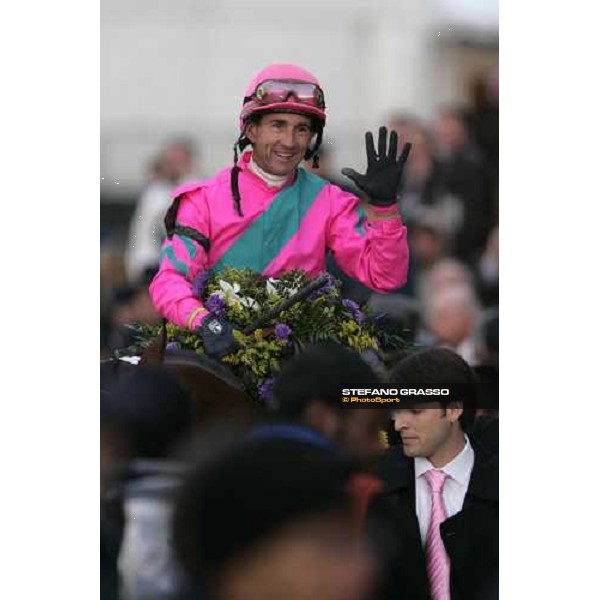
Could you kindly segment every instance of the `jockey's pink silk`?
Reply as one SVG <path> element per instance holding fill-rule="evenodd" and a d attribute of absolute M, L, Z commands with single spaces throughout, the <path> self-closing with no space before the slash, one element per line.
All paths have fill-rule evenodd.
<path fill-rule="evenodd" d="M 195 229 L 211 241 L 208 252 L 198 243 L 186 236 L 176 234 L 162 245 L 159 271 L 150 285 L 150 293 L 156 309 L 170 321 L 180 326 L 196 328 L 208 313 L 193 292 L 192 283 L 197 275 L 207 269 L 217 271 L 228 265 L 237 268 L 252 268 L 274 277 L 286 270 L 302 269 L 315 276 L 324 271 L 327 250 L 331 250 L 337 263 L 346 274 L 378 292 L 389 292 L 406 284 L 409 257 L 406 229 L 395 207 L 374 209 L 380 215 L 395 215 L 385 219 L 369 219 L 362 210 L 357 197 L 314 175 L 298 169 L 294 178 L 281 188 L 269 188 L 265 182 L 248 168 L 251 153 L 247 152 L 240 159 L 239 185 L 243 217 L 236 212 L 231 191 L 230 175 L 232 166 L 221 171 L 213 178 L 179 187 L 174 192 L 174 198 L 182 196 L 177 217 L 177 224 Z"/>

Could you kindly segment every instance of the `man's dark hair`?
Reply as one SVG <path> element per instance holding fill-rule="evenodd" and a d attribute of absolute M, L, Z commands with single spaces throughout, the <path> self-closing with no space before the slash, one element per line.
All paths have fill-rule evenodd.
<path fill-rule="evenodd" d="M 304 517 L 336 513 L 351 514 L 352 504 L 347 485 L 356 468 L 351 461 L 332 451 L 312 444 L 290 439 L 277 438 L 273 439 L 245 439 L 231 446 L 219 455 L 193 469 L 184 483 L 175 504 L 173 530 L 175 550 L 182 565 L 192 577 L 202 577 L 210 587 L 224 567 L 251 550 L 258 543 L 276 534 L 286 525 Z"/>
<path fill-rule="evenodd" d="M 457 353 L 445 348 L 430 348 L 412 354 L 398 362 L 392 369 L 390 375 L 390 384 L 408 386 L 412 385 L 429 386 L 433 387 L 442 385 L 455 384 L 462 386 L 465 392 L 465 400 L 463 404 L 463 412 L 459 421 L 464 432 L 474 423 L 475 411 L 474 400 L 476 396 L 477 386 L 477 378 L 473 370 Z M 450 401 L 436 400 L 447 406 Z"/>
<path fill-rule="evenodd" d="M 131 451 L 136 458 L 164 458 L 176 443 L 180 442 L 183 435 L 187 433 L 193 422 L 193 412 L 187 393 L 173 376 L 160 366 L 137 366 L 129 373 L 123 375 L 105 389 L 101 396 L 101 421 L 118 432 L 132 445 Z"/>
<path fill-rule="evenodd" d="M 311 346 L 284 366 L 277 377 L 273 388 L 276 410 L 281 417 L 294 420 L 301 419 L 311 401 L 319 400 L 334 406 L 340 406 L 341 398 L 341 390 L 345 387 L 376 387 L 382 383 L 371 367 L 355 352 L 338 344 L 330 342 Z"/>

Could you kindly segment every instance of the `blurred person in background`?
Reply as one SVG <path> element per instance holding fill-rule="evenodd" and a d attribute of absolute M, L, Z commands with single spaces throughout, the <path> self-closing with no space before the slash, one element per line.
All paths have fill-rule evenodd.
<path fill-rule="evenodd" d="M 481 324 L 477 340 L 477 347 L 476 351 L 477 359 L 477 364 L 490 366 L 498 369 L 499 365 L 499 312 L 497 307 L 488 310 L 484 315 Z"/>
<path fill-rule="evenodd" d="M 439 264 L 445 264 L 451 248 L 452 239 L 444 220 L 440 218 L 440 214 L 433 211 L 423 211 L 410 222 L 410 233 L 409 237 L 410 259 L 407 283 L 398 293 L 381 294 L 374 292 L 369 295 L 367 301 L 369 309 L 375 313 L 384 314 L 393 321 L 400 322 L 409 328 L 410 332 L 414 336 L 420 317 L 420 307 L 423 302 L 425 282 L 429 279 L 429 273 Z"/>
<path fill-rule="evenodd" d="M 341 390 L 352 382 L 363 387 L 378 388 L 382 380 L 360 355 L 345 347 L 331 342 L 316 345 L 307 349 L 284 365 L 275 380 L 273 389 L 275 413 L 281 420 L 315 431 L 366 466 L 384 451 L 381 435 L 387 424 L 387 412 L 378 408 L 364 408 L 348 410 L 340 406 Z"/>
<path fill-rule="evenodd" d="M 451 243 L 451 238 L 447 231 L 446 227 L 442 224 L 434 216 L 423 215 L 411 226 L 411 238 L 410 242 L 411 250 L 414 254 L 414 259 L 413 263 L 419 274 L 428 272 L 431 268 L 449 255 Z M 417 284 L 414 288 L 419 288 Z"/>
<path fill-rule="evenodd" d="M 477 265 L 477 275 L 478 285 L 483 302 L 487 306 L 497 306 L 499 303 L 499 228 L 497 225 L 490 233 L 487 240 L 485 249 L 479 258 Z"/>
<path fill-rule="evenodd" d="M 438 297 L 443 290 L 454 286 L 474 288 L 475 280 L 473 272 L 467 265 L 453 258 L 445 257 L 429 266 L 421 265 L 415 284 L 417 305 L 416 309 L 419 313 L 418 324 L 415 333 L 415 339 L 417 343 L 427 346 L 435 345 L 437 340 L 425 324 L 426 307 L 430 306 L 432 299 Z"/>
<path fill-rule="evenodd" d="M 378 568 L 376 556 L 369 546 L 353 492 L 356 468 L 344 458 L 316 444 L 291 438 L 274 438 L 244 439 L 211 461 L 206 461 L 189 475 L 179 495 L 175 510 L 173 525 L 175 548 L 183 566 L 202 591 L 200 597 L 214 600 L 368 600 L 375 585 Z"/>
<path fill-rule="evenodd" d="M 123 252 L 113 243 L 108 240 L 102 240 L 100 251 L 100 280 L 101 284 L 100 295 L 100 346 L 101 356 L 104 357 L 110 354 L 109 341 L 111 334 L 112 306 L 117 290 L 121 289 L 126 286 L 127 279 L 124 265 Z"/>
<path fill-rule="evenodd" d="M 351 179 L 365 196 L 367 208 L 361 213 L 359 198 L 297 167 L 304 160 L 317 158 L 326 119 L 324 94 L 318 80 L 309 72 L 295 65 L 273 64 L 264 69 L 253 78 L 246 90 L 239 119 L 240 135 L 234 147 L 234 163 L 209 180 L 178 188 L 174 193 L 175 199 L 166 216 L 167 239 L 162 247 L 160 268 L 151 285 L 151 294 L 157 310 L 173 323 L 200 333 L 208 356 L 219 358 L 236 348 L 232 325 L 210 312 L 194 294 L 192 284 L 196 276 L 209 269 L 218 272 L 226 266 L 251 269 L 272 277 L 292 269 L 303 269 L 313 277 L 324 271 L 327 249 L 332 251 L 339 266 L 351 277 L 376 290 L 387 291 L 400 287 L 406 280 L 408 253 L 405 228 L 397 208 L 397 193 L 411 145 L 406 144 L 398 158 L 398 135 L 392 131 L 388 144 L 387 128 L 380 128 L 377 153 L 371 132 L 366 134 L 368 167 L 364 176 L 349 168 L 341 172 Z M 242 153 L 249 145 L 253 148 L 238 159 L 238 146 Z"/>
<path fill-rule="evenodd" d="M 415 118 L 404 122 L 403 128 L 406 132 L 407 139 L 412 143 L 411 153 L 407 163 L 406 173 L 402 194 L 400 198 L 400 210 L 407 223 L 423 221 L 433 221 L 449 235 L 453 235 L 459 226 L 462 218 L 462 207 L 458 199 L 454 197 L 446 187 L 443 175 L 443 170 L 436 160 L 432 134 L 426 126 Z"/>
<path fill-rule="evenodd" d="M 393 412 L 394 426 L 401 442 L 392 448 L 380 470 L 389 496 L 401 514 L 400 551 L 402 568 L 396 570 L 398 598 L 406 597 L 412 600 L 480 600 L 491 597 L 498 580 L 499 555 L 498 440 L 497 419 L 485 420 L 482 427 L 474 420 L 475 407 L 467 401 L 418 402 Z M 430 387 L 450 384 L 461 385 L 466 398 L 474 395 L 477 385 L 476 376 L 467 363 L 449 349 L 434 348 L 418 352 L 402 360 L 391 370 L 390 381 L 393 385 L 409 387 L 417 385 Z"/>
<path fill-rule="evenodd" d="M 480 409 L 478 414 L 499 415 L 499 313 L 497 307 L 489 310 L 484 314 L 476 336 L 476 364 L 474 368 L 479 380 L 481 390 L 479 403 Z"/>
<path fill-rule="evenodd" d="M 418 125 L 418 118 L 413 114 L 406 112 L 397 112 L 392 114 L 391 114 L 388 120 L 389 128 L 397 132 L 400 139 L 401 138 L 412 143 L 415 129 Z"/>
<path fill-rule="evenodd" d="M 115 349 L 127 347 L 127 343 L 130 339 L 130 335 L 128 329 L 128 325 L 134 322 L 134 316 L 133 305 L 136 292 L 134 288 L 130 286 L 124 286 L 114 291 L 107 311 L 106 324 L 108 332 L 106 335 L 106 342 L 105 357 L 110 356 Z"/>
<path fill-rule="evenodd" d="M 445 288 L 455 285 L 465 285 L 471 287 L 475 285 L 474 275 L 471 269 L 465 264 L 460 261 L 453 258 L 443 258 L 443 259 L 431 265 L 422 278 L 419 285 L 418 292 L 419 301 L 422 305 L 431 295 L 435 294 Z"/>
<path fill-rule="evenodd" d="M 106 589 L 114 586 L 116 571 L 120 597 L 124 600 L 175 600 L 182 584 L 182 576 L 171 552 L 170 520 L 172 507 L 170 498 L 179 485 L 183 469 L 173 458 L 175 450 L 182 444 L 192 430 L 194 416 L 187 393 L 175 379 L 161 367 L 139 366 L 113 380 L 101 393 L 101 473 L 102 487 L 101 536 L 103 543 L 103 572 L 114 574 L 106 583 Z"/>
<path fill-rule="evenodd" d="M 401 294 L 413 297 L 417 297 L 425 279 L 430 271 L 438 264 L 444 261 L 449 256 L 452 245 L 452 235 L 440 213 L 433 210 L 422 210 L 418 217 L 411 221 L 409 243 L 411 258 L 408 278 L 406 286 L 401 290 Z M 378 298 L 380 302 L 388 304 L 394 296 L 390 294 L 390 300 L 386 299 L 386 296 L 374 294 L 372 300 L 373 306 L 375 306 L 374 298 Z"/>
<path fill-rule="evenodd" d="M 462 220 L 455 237 L 453 255 L 466 262 L 473 263 L 483 247 L 492 223 L 492 214 L 489 197 L 487 193 L 484 165 L 481 153 L 473 141 L 463 111 L 453 107 L 445 107 L 439 111 L 434 123 L 434 138 L 440 181 L 445 191 L 457 198 L 461 205 Z"/>
<path fill-rule="evenodd" d="M 129 326 L 134 323 L 140 323 L 148 325 L 154 325 L 159 323 L 161 319 L 160 315 L 155 309 L 149 294 L 148 285 L 155 273 L 155 269 L 149 268 L 140 274 L 139 284 L 126 286 L 115 290 L 107 310 L 106 325 L 108 330 L 106 342 L 105 356 L 110 355 L 113 351 L 130 346 L 134 341 L 134 334 Z"/>
<path fill-rule="evenodd" d="M 471 108 L 468 114 L 468 121 L 474 139 L 481 151 L 485 162 L 487 181 L 492 207 L 492 222 L 498 223 L 498 185 L 499 163 L 499 86 L 498 71 L 497 67 L 488 72 L 474 77 L 471 93 Z"/>
<path fill-rule="evenodd" d="M 426 297 L 423 307 L 423 325 L 432 338 L 432 345 L 440 345 L 452 349 L 457 353 L 470 365 L 476 364 L 476 334 L 480 316 L 480 308 L 473 288 L 466 285 L 452 285 L 435 292 L 430 296 Z"/>
<path fill-rule="evenodd" d="M 149 268 L 158 268 L 160 247 L 165 238 L 164 217 L 171 203 L 173 188 L 190 180 L 195 156 L 195 147 L 191 141 L 180 139 L 171 142 L 161 149 L 158 156 L 153 162 L 151 168 L 151 179 L 137 203 L 131 220 L 129 238 L 126 251 L 127 274 L 130 283 L 137 284 L 145 270 Z"/>

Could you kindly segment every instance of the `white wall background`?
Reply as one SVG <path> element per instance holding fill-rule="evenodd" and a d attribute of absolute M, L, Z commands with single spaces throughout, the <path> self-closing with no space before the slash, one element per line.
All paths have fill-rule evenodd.
<path fill-rule="evenodd" d="M 406 110 L 428 119 L 439 104 L 463 98 L 457 71 L 457 39 L 468 35 L 486 38 L 497 35 L 497 0 L 478 0 L 474 10 L 473 1 L 425 0 L 304 0 L 301 4 L 269 0 L 101 0 L 101 160 L 103 195 L 136 191 L 144 183 L 148 162 L 164 140 L 173 134 L 184 133 L 199 141 L 201 157 L 196 167 L 197 175 L 208 176 L 232 161 L 232 145 L 237 136 L 237 117 L 245 86 L 256 72 L 271 62 L 295 62 L 314 72 L 324 87 L 328 109 L 328 122 L 325 133 L 335 146 L 335 163 L 361 168 L 364 163 L 363 132 L 384 123 L 391 111 Z"/>

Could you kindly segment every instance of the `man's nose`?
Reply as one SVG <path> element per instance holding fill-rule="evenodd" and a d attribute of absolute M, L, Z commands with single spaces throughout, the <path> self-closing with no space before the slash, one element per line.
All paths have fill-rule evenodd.
<path fill-rule="evenodd" d="M 281 141 L 283 145 L 289 148 L 290 148 L 294 147 L 295 143 L 295 133 L 292 128 L 287 128 L 289 129 L 286 129 L 282 136 Z"/>
<path fill-rule="evenodd" d="M 408 426 L 408 416 L 404 412 L 399 411 L 393 416 L 394 426 L 395 432 L 399 432 L 404 429 Z"/>

